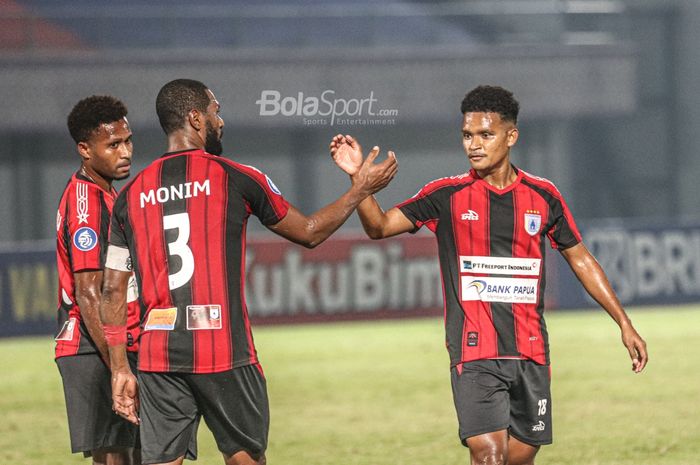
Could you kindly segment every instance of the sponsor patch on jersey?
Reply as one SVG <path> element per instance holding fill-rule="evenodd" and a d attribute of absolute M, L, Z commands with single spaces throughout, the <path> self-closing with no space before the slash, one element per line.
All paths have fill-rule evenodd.
<path fill-rule="evenodd" d="M 173 330 L 177 319 L 177 307 L 171 307 L 169 308 L 154 308 L 149 311 L 146 322 L 144 326 L 144 331 L 155 330 Z"/>
<path fill-rule="evenodd" d="M 535 304 L 538 300 L 538 279 L 489 277 L 481 277 L 477 279 L 470 276 L 462 276 L 462 301 L 469 301 L 499 302 L 508 303 L 516 303 Z"/>
<path fill-rule="evenodd" d="M 469 331 L 467 335 L 467 346 L 472 347 L 474 347 L 478 345 L 478 339 L 479 335 L 478 332 Z"/>
<path fill-rule="evenodd" d="M 73 340 L 74 332 L 75 328 L 77 324 L 77 318 L 69 318 L 64 324 L 55 339 L 55 341 L 69 341 Z"/>
<path fill-rule="evenodd" d="M 61 210 L 57 211 L 56 220 L 56 227 L 57 233 L 60 229 L 60 228 L 62 217 L 60 211 Z"/>
<path fill-rule="evenodd" d="M 460 256 L 460 269 L 462 273 L 483 274 L 517 275 L 540 276 L 541 259 L 533 258 L 490 257 L 486 256 Z"/>
<path fill-rule="evenodd" d="M 532 236 L 536 235 L 540 231 L 542 218 L 539 212 L 533 211 L 529 211 L 524 214 L 524 226 L 527 233 Z"/>
<path fill-rule="evenodd" d="M 187 308 L 187 330 L 222 329 L 221 306 L 219 305 L 189 305 Z"/>
<path fill-rule="evenodd" d="M 266 180 L 268 185 L 272 192 L 278 195 L 282 195 L 280 191 L 270 178 L 266 175 Z"/>
<path fill-rule="evenodd" d="M 76 248 L 84 252 L 87 252 L 91 250 L 96 246 L 98 241 L 96 232 L 90 227 L 85 226 L 78 229 L 75 233 L 73 238 L 73 242 Z"/>

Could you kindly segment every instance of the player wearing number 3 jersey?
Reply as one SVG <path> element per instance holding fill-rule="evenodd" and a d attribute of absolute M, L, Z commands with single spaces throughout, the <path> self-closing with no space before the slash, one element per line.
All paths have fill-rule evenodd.
<path fill-rule="evenodd" d="M 184 458 L 196 458 L 196 431 L 201 416 L 206 421 L 227 464 L 264 464 L 269 418 L 265 380 L 256 353 L 244 295 L 246 225 L 251 214 L 277 234 L 310 248 L 320 244 L 344 222 L 363 199 L 387 185 L 397 171 L 396 160 L 392 157 L 377 165 L 369 158 L 353 178 L 353 186 L 336 201 L 307 217 L 289 204 L 269 177 L 255 168 L 220 157 L 223 121 L 219 114 L 219 103 L 204 83 L 180 78 L 165 85 L 157 96 L 156 107 L 160 122 L 168 137 L 168 152 L 136 176 L 121 192 L 114 207 L 101 310 L 109 345 L 113 371 L 113 395 L 115 411 L 137 424 L 137 401 L 139 397 L 143 463 L 181 463 Z M 124 359 L 124 318 L 125 278 L 133 267 L 141 292 L 142 333 L 139 354 L 138 395 L 135 379 Z"/>
<path fill-rule="evenodd" d="M 446 339 L 452 370 L 452 385 L 461 441 L 470 448 L 472 464 L 532 465 L 539 446 L 552 442 L 548 339 L 544 318 L 544 254 L 547 241 L 560 251 L 588 292 L 598 301 L 620 326 L 622 339 L 632 358 L 634 372 L 642 371 L 647 361 L 646 347 L 617 300 L 602 270 L 584 246 L 571 214 L 561 195 L 551 182 L 526 173 L 510 164 L 510 149 L 518 139 L 517 117 L 519 106 L 511 92 L 499 87 L 481 86 L 468 93 L 462 103 L 463 122 L 462 129 L 463 145 L 471 166 L 470 172 L 431 182 L 411 198 L 385 213 L 372 196 L 357 208 L 365 230 L 371 238 L 378 239 L 427 227 L 437 238 L 444 293 Z M 342 169 L 352 175 L 362 163 L 361 149 L 353 137 L 337 135 L 331 144 L 332 157 Z"/>

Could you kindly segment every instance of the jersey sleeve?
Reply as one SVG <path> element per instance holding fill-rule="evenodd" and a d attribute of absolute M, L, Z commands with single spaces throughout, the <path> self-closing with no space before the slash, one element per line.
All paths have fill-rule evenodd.
<path fill-rule="evenodd" d="M 277 223 L 285 217 L 289 209 L 289 203 L 283 196 L 280 191 L 269 177 L 257 169 L 252 167 L 244 173 L 247 180 L 243 182 L 242 189 L 242 194 L 249 208 L 250 212 L 259 218 L 263 225 L 272 225 Z"/>
<path fill-rule="evenodd" d="M 436 192 L 432 184 L 428 184 L 412 197 L 401 203 L 395 206 L 415 225 L 414 233 L 425 224 L 431 231 L 435 232 L 437 225 L 439 214 L 435 196 Z"/>
<path fill-rule="evenodd" d="M 101 191 L 96 187 L 85 182 L 77 181 L 67 200 L 69 202 L 66 219 L 70 241 L 71 263 L 72 271 L 77 272 L 85 270 L 97 270 L 103 268 L 108 236 L 109 220 L 109 214 L 102 200 Z"/>
<path fill-rule="evenodd" d="M 547 232 L 552 248 L 562 250 L 569 248 L 580 243 L 582 239 L 579 231 L 576 225 L 572 214 L 560 193 L 556 190 L 556 201 L 550 205 L 550 213 L 552 216 L 551 226 Z"/>

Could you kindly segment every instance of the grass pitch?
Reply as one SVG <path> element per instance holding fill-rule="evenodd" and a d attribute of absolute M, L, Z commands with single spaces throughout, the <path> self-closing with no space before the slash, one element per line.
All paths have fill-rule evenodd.
<path fill-rule="evenodd" d="M 272 412 L 268 462 L 272 465 L 338 465 L 469 464 L 467 450 L 458 443 L 456 418 L 453 409 L 442 321 L 438 319 L 256 328 L 256 342 L 267 377 Z M 554 445 L 543 448 L 538 456 L 537 465 L 698 465 L 700 458 L 700 372 L 695 365 L 695 354 L 700 345 L 700 306 L 630 310 L 635 325 L 648 342 L 651 360 L 644 374 L 634 375 L 625 349 L 621 345 L 616 325 L 603 311 L 549 313 L 548 320 L 553 366 Z M 60 377 L 53 361 L 53 343 L 50 338 L 0 339 L 0 377 L 0 464 L 89 464 L 79 454 L 71 457 Z M 209 432 L 203 423 L 199 435 L 199 464 L 223 463 Z"/>

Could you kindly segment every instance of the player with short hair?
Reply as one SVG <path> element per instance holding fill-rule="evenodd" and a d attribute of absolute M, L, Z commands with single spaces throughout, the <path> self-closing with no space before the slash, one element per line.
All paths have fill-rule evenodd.
<path fill-rule="evenodd" d="M 559 250 L 587 291 L 610 315 L 620 327 L 622 340 L 630 355 L 634 372 L 642 372 L 648 360 L 646 346 L 621 306 L 602 269 L 581 241 L 581 237 L 563 197 L 550 181 L 528 174 L 510 163 L 510 150 L 518 138 L 517 120 L 519 105 L 512 93 L 500 87 L 480 86 L 467 93 L 461 105 L 463 146 L 471 166 L 470 172 L 433 181 L 408 200 L 385 212 L 371 195 L 357 208 L 364 228 L 370 238 L 379 239 L 416 231 L 424 225 L 436 235 L 444 292 L 446 339 L 450 359 L 453 394 L 459 422 L 459 439 L 469 448 L 472 464 L 532 465 L 539 447 L 552 441 L 550 380 L 548 336 L 544 320 L 545 246 L 548 241 Z M 329 146 L 335 162 L 351 176 L 363 162 L 361 148 L 351 136 L 337 135 Z"/>
<path fill-rule="evenodd" d="M 221 157 L 223 121 L 219 114 L 220 105 L 211 90 L 199 81 L 179 79 L 166 84 L 157 95 L 156 107 L 160 122 L 168 138 L 168 152 L 141 172 L 119 193 L 113 216 L 101 311 L 107 335 L 113 372 L 113 393 L 115 410 L 137 424 L 137 383 L 125 359 L 124 344 L 125 314 L 122 306 L 128 275 L 132 265 L 138 280 L 143 314 L 139 356 L 138 386 L 143 463 L 181 463 L 185 458 L 196 459 L 196 433 L 201 416 L 211 429 L 226 464 L 265 464 L 269 419 L 266 383 L 255 349 L 244 295 L 246 224 L 252 214 L 273 232 L 307 247 L 316 247 L 342 225 L 362 200 L 387 185 L 398 169 L 394 158 L 375 165 L 369 156 L 353 177 L 353 186 L 336 201 L 307 217 L 287 202 L 270 178 L 256 168 Z"/>
<path fill-rule="evenodd" d="M 109 356 L 99 316 L 99 308 L 104 262 L 106 256 L 110 216 L 117 193 L 111 182 L 129 177 L 132 154 L 132 133 L 126 118 L 127 109 L 122 102 L 112 96 L 91 96 L 80 101 L 74 106 L 67 119 L 68 129 L 77 146 L 81 161 L 80 169 L 71 177 L 61 197 L 57 214 L 57 258 L 59 282 L 58 332 L 56 336 L 55 357 L 63 382 L 69 425 L 72 453 L 82 452 L 96 464 L 127 464 L 139 462 L 138 443 L 138 429 L 114 413 L 111 407 Z M 129 295 L 127 343 L 131 359 L 135 363 L 138 335 L 138 309 L 136 301 L 135 283 L 132 279 Z"/>

